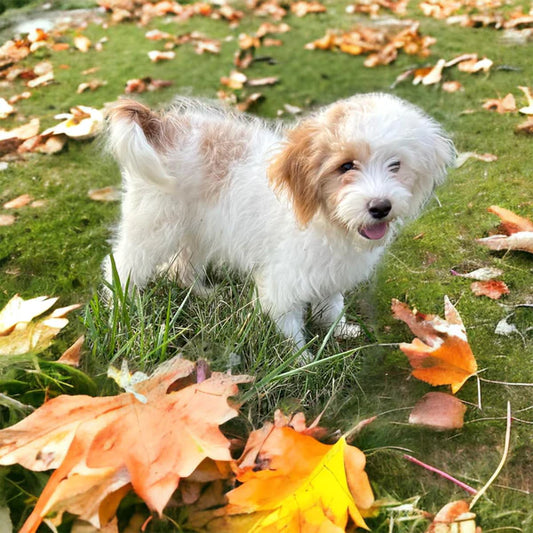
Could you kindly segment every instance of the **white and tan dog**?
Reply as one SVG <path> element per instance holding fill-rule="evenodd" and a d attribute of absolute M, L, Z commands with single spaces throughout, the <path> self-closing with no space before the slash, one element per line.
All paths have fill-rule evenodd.
<path fill-rule="evenodd" d="M 121 222 L 112 252 L 122 284 L 128 279 L 140 288 L 157 272 L 159 266 L 174 258 L 181 283 L 203 289 L 202 280 L 207 265 L 224 263 L 237 271 L 253 275 L 262 309 L 274 319 L 280 330 L 300 347 L 304 345 L 304 313 L 310 303 L 315 317 L 326 327 L 337 322 L 336 335 L 353 336 L 359 333 L 358 327 L 345 321 L 343 314 L 343 293 L 368 278 L 402 221 L 418 214 L 455 159 L 455 148 L 438 124 L 416 107 L 394 96 L 376 93 L 359 95 L 326 106 L 286 131 L 249 116 L 234 113 L 215 104 L 180 98 L 168 112 L 159 115 L 136 101 L 122 99 L 109 110 L 110 146 L 123 171 L 124 192 Z M 111 277 L 108 261 L 107 278 Z"/>

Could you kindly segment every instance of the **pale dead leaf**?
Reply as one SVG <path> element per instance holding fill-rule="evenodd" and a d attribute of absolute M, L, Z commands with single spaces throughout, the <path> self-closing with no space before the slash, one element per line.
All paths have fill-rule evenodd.
<path fill-rule="evenodd" d="M 57 153 L 61 151 L 64 147 L 67 141 L 67 135 L 51 135 L 42 143 L 35 148 L 39 153 L 48 154 L 48 155 Z"/>
<path fill-rule="evenodd" d="M 476 73 L 481 71 L 488 72 L 493 65 L 493 61 L 485 57 L 477 61 L 477 58 L 459 62 L 457 65 L 457 67 L 460 71 L 468 73 Z"/>
<path fill-rule="evenodd" d="M 259 78 L 249 79 L 246 81 L 246 85 L 253 87 L 269 85 L 273 85 L 277 83 L 278 83 L 279 79 L 278 77 L 273 76 L 271 77 Z"/>
<path fill-rule="evenodd" d="M 16 209 L 21 208 L 29 204 L 33 199 L 29 194 L 23 194 L 7 202 L 3 205 L 4 209 Z"/>
<path fill-rule="evenodd" d="M 8 117 L 9 115 L 14 113 L 15 111 L 14 107 L 4 98 L 0 96 L 0 119 L 3 119 Z"/>
<path fill-rule="evenodd" d="M 51 71 L 38 77 L 28 81 L 26 84 L 27 87 L 32 88 L 33 88 L 46 85 L 51 83 L 54 79 L 54 75 L 53 71 Z"/>
<path fill-rule="evenodd" d="M 473 152 L 459 152 L 455 162 L 455 168 L 459 168 L 466 163 L 467 160 L 471 158 L 479 160 L 487 163 L 496 161 L 498 158 L 496 155 L 488 153 L 480 154 Z"/>
<path fill-rule="evenodd" d="M 2 140 L 14 138 L 22 140 L 26 140 L 31 138 L 37 135 L 39 131 L 40 127 L 40 121 L 38 118 L 34 118 L 29 122 L 27 123 L 7 131 L 5 130 L 0 130 L 0 140 Z"/>
<path fill-rule="evenodd" d="M 247 81 L 247 76 L 241 72 L 233 70 L 228 77 L 221 77 L 220 81 L 222 85 L 226 86 L 231 89 L 241 89 Z"/>
<path fill-rule="evenodd" d="M 13 225 L 16 219 L 14 215 L 8 214 L 0 214 L 0 226 L 8 226 Z"/>
<path fill-rule="evenodd" d="M 482 107 L 488 110 L 493 110 L 501 114 L 511 112 L 517 111 L 515 99 L 512 93 L 508 93 L 505 97 L 501 98 L 491 99 L 486 100 Z"/>
<path fill-rule="evenodd" d="M 163 51 L 153 50 L 148 52 L 148 56 L 150 60 L 151 61 L 155 63 L 157 62 L 171 60 L 175 58 L 175 52 L 173 51 Z"/>
<path fill-rule="evenodd" d="M 112 186 L 108 186 L 103 188 L 89 190 L 88 194 L 89 198 L 96 201 L 105 202 L 113 202 L 121 200 L 121 192 L 116 187 Z"/>
<path fill-rule="evenodd" d="M 487 281 L 503 275 L 503 270 L 491 267 L 484 267 L 475 270 L 468 273 L 460 273 L 454 270 L 450 272 L 455 276 L 471 279 L 479 281 Z"/>
<path fill-rule="evenodd" d="M 80 52 L 84 53 L 88 52 L 92 44 L 90 39 L 83 35 L 76 35 L 74 38 L 74 44 L 75 48 L 79 50 Z"/>
<path fill-rule="evenodd" d="M 518 88 L 523 92 L 527 99 L 528 103 L 527 107 L 523 107 L 519 109 L 519 112 L 523 114 L 529 115 L 533 115 L 533 94 L 530 88 L 526 86 L 519 86 Z"/>
<path fill-rule="evenodd" d="M 81 94 L 84 92 L 89 91 L 93 91 L 107 84 L 105 82 L 101 80 L 94 79 L 87 82 L 83 82 L 78 85 L 76 92 L 77 94 Z"/>
<path fill-rule="evenodd" d="M 511 235 L 495 235 L 485 238 L 477 239 L 477 242 L 487 247 L 492 250 L 498 251 L 505 250 L 510 250 L 525 251 L 533 254 L 533 231 L 523 231 L 521 232 L 514 233 Z"/>
<path fill-rule="evenodd" d="M 442 90 L 449 93 L 453 93 L 455 92 L 464 90 L 463 86 L 460 82 L 456 81 L 447 81 L 442 84 Z"/>

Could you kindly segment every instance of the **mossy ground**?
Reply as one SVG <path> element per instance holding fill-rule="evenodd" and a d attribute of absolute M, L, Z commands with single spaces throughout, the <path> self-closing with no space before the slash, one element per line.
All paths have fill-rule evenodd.
<path fill-rule="evenodd" d="M 510 306 L 531 301 L 532 257 L 524 253 L 491 253 L 474 241 L 486 235 L 498 222 L 485 208 L 495 204 L 532 218 L 533 138 L 514 134 L 514 127 L 521 120 L 516 113 L 501 115 L 481 109 L 482 100 L 513 92 L 519 98 L 518 85 L 533 87 L 532 45 L 506 45 L 497 30 L 462 28 L 424 17 L 412 1 L 409 14 L 420 21 L 421 32 L 438 38 L 428 59 L 401 54 L 393 65 L 368 69 L 361 58 L 334 52 L 303 50 L 304 44 L 322 36 L 328 28 L 348 29 L 367 18 L 345 15 L 345 2 L 327 2 L 327 14 L 285 18 L 293 30 L 280 36 L 284 46 L 260 49 L 258 54 L 272 57 L 275 63 L 257 62 L 246 73 L 251 77 L 280 76 L 280 84 L 262 89 L 265 97 L 252 112 L 273 119 L 285 103 L 309 108 L 360 92 L 388 90 L 421 106 L 450 132 L 459 151 L 493 152 L 499 159 L 491 164 L 473 160 L 454 170 L 420 219 L 408 225 L 391 249 L 372 281 L 348 296 L 348 317 L 362 321 L 370 334 L 358 343 L 328 341 L 322 354 L 332 359 L 303 373 L 284 363 L 292 350 L 252 303 L 253 287 L 224 272 L 213 275 L 218 285 L 215 295 L 204 302 L 162 279 L 142 300 L 112 312 L 93 296 L 101 282 L 100 264 L 109 247 L 110 229 L 118 216 L 118 205 L 93 202 L 86 196 L 89 189 L 120 184 L 118 168 L 102 152 L 97 142 L 69 143 L 67 151 L 55 156 L 36 155 L 23 162 L 12 163 L 0 175 L 0 204 L 24 192 L 47 202 L 43 208 L 16 210 L 16 224 L 0 229 L 0 305 L 16 293 L 29 297 L 44 294 L 61 296 L 61 303 L 90 302 L 79 322 L 75 321 L 55 348 L 56 353 L 82 330 L 88 329 L 88 347 L 85 368 L 101 390 L 111 390 L 103 375 L 108 364 L 127 356 L 141 368 L 148 368 L 180 349 L 188 357 L 208 357 L 218 369 L 238 360 L 236 371 L 256 374 L 258 384 L 242 411 L 256 427 L 278 407 L 305 409 L 311 417 L 327 405 L 324 424 L 346 430 L 361 420 L 385 412 L 358 435 L 354 443 L 368 452 L 368 471 L 378 496 L 404 500 L 420 496 L 417 507 L 433 512 L 449 501 L 467 496 L 458 487 L 402 459 L 403 449 L 478 488 L 490 477 L 500 458 L 503 446 L 506 402 L 510 401 L 517 418 L 528 422 L 513 421 L 510 457 L 501 475 L 475 510 L 484 530 L 533 532 L 533 447 L 531 443 L 531 388 L 481 383 L 482 409 L 477 408 L 478 392 L 475 380 L 470 380 L 458 395 L 470 404 L 463 431 L 443 434 L 408 426 L 407 411 L 431 386 L 409 378 L 409 364 L 396 348 L 375 345 L 411 340 L 407 327 L 391 318 L 390 301 L 395 297 L 425 312 L 443 315 L 443 296 L 448 295 L 462 315 L 478 364 L 486 378 L 512 382 L 533 382 L 533 352 L 531 340 L 531 308 L 515 311 L 522 335 L 495 336 L 495 324 L 514 310 Z M 169 18 L 155 19 L 145 29 L 128 22 L 107 28 L 91 23 L 84 32 L 93 42 L 107 36 L 103 51 L 83 54 L 73 49 L 46 56 L 55 66 L 56 83 L 34 90 L 31 99 L 17 103 L 18 118 L 2 121 L 5 128 L 38 116 L 45 127 L 54 123 L 53 116 L 81 103 L 98 108 L 122 94 L 126 79 L 148 77 L 173 80 L 173 88 L 142 95 L 143 102 L 157 106 L 170 102 L 175 93 L 215 98 L 221 76 L 229 74 L 239 32 L 254 32 L 262 20 L 247 14 L 239 27 L 231 30 L 225 22 L 198 18 L 179 24 Z M 469 51 L 490 57 L 496 65 L 488 74 L 468 75 L 451 68 L 444 76 L 461 81 L 465 91 L 449 94 L 437 86 L 414 86 L 408 81 L 389 89 L 399 73 L 412 66 L 431 64 Z M 155 27 L 177 35 L 194 29 L 214 38 L 225 39 L 220 55 L 196 55 L 190 45 L 180 46 L 172 62 L 152 64 L 146 51 L 162 46 L 144 39 L 145 30 Z M 500 267 L 511 292 L 499 302 L 472 295 L 468 280 L 452 276 L 449 269 L 470 270 L 484 266 Z M 16 513 L 38 493 L 43 479 L 14 468 L 9 474 L 9 496 Z M 50 377 L 36 382 L 34 375 L 30 392 L 18 383 L 4 386 L 2 391 L 36 404 L 46 388 L 58 391 Z M 107 84 L 95 91 L 76 95 L 76 86 L 89 78 L 103 79 Z M 421 520 L 395 521 L 394 531 L 422 531 L 427 523 Z M 69 373 L 61 378 L 70 392 L 85 391 L 88 385 Z M 369 523 L 374 531 L 390 531 L 386 511 Z M 22 90 L 22 86 L 0 89 L 0 96 L 9 96 Z M 320 334 L 311 349 L 318 351 L 324 333 L 311 329 L 311 334 Z M 350 355 L 338 355 L 366 344 L 373 345 Z M 94 66 L 100 69 L 88 77 L 81 72 Z M 32 57 L 24 63 L 31 65 L 44 57 Z M 14 421 L 12 412 L 3 421 Z"/>

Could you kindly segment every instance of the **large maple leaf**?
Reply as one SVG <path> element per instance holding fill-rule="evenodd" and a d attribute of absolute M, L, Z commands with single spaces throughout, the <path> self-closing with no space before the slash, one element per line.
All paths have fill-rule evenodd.
<path fill-rule="evenodd" d="M 0 464 L 19 463 L 32 470 L 44 470 L 56 468 L 30 516 L 20 532 L 34 532 L 44 517 L 53 512 L 57 514 L 55 521 L 59 523 L 63 511 L 78 514 L 98 527 L 112 517 L 117 506 L 130 484 L 151 509 L 161 513 L 182 477 L 189 476 L 205 458 L 223 461 L 231 460 L 228 441 L 217 426 L 237 415 L 237 410 L 229 405 L 227 399 L 238 392 L 237 384 L 252 380 L 247 376 L 234 376 L 218 373 L 199 383 L 192 378 L 195 363 L 176 357 L 160 367 L 150 378 L 135 385 L 135 393 L 129 392 L 110 397 L 64 396 L 51 400 L 15 426 L 0 431 Z"/>
<path fill-rule="evenodd" d="M 237 480 L 243 484 L 226 494 L 229 504 L 218 510 L 191 516 L 191 525 L 205 527 L 210 531 L 239 533 L 288 531 L 325 532 L 344 532 L 350 518 L 356 526 L 367 528 L 362 515 L 374 504 L 373 493 L 364 469 L 365 459 L 363 452 L 352 446 L 348 446 L 342 437 L 334 446 L 323 444 L 310 436 L 299 432 L 288 426 L 282 427 L 266 424 L 262 429 L 252 432 L 236 471 Z"/>
<path fill-rule="evenodd" d="M 445 321 L 436 315 L 426 315 L 415 310 L 411 311 L 407 305 L 396 300 L 392 301 L 392 309 L 394 317 L 405 322 L 417 337 L 410 343 L 401 343 L 400 348 L 407 356 L 413 369 L 413 376 L 434 386 L 450 384 L 454 394 L 459 390 L 468 378 L 475 374 L 477 370 L 477 364 L 467 339 L 466 330 L 459 314 L 448 298 L 445 297 Z"/>

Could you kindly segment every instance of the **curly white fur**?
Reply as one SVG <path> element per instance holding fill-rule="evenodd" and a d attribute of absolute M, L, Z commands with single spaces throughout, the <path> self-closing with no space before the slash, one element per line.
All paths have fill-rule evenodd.
<path fill-rule="evenodd" d="M 274 127 L 259 119 L 231 112 L 216 105 L 182 98 L 162 116 L 131 100 L 120 100 L 109 112 L 109 144 L 123 171 L 124 192 L 121 220 L 113 250 L 119 278 L 142 288 L 161 265 L 174 259 L 180 282 L 200 288 L 206 265 L 224 263 L 238 271 L 252 275 L 262 307 L 275 320 L 280 330 L 300 347 L 304 344 L 304 310 L 311 303 L 315 317 L 327 326 L 338 320 L 336 332 L 341 335 L 355 335 L 358 329 L 343 319 L 343 293 L 367 279 L 404 219 L 417 215 L 437 184 L 441 183 L 455 156 L 453 145 L 438 124 L 415 106 L 388 94 L 365 94 L 337 102 L 309 116 L 289 130 Z"/>

